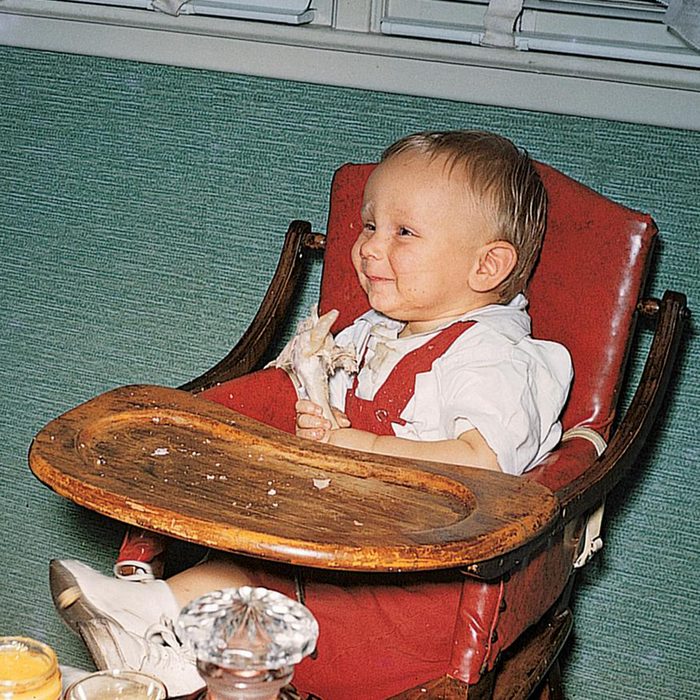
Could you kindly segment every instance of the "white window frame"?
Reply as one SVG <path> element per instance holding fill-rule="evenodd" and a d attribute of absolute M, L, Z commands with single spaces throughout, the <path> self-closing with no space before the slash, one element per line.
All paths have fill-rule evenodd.
<path fill-rule="evenodd" d="M 36 49 L 110 57 L 284 79 L 437 98 L 506 107 L 700 130 L 700 69 L 689 67 L 661 65 L 637 61 L 497 48 L 383 34 L 380 26 L 390 0 L 314 0 L 315 16 L 311 23 L 296 25 L 192 15 L 177 16 L 131 8 L 53 0 L 0 0 L 0 44 Z"/>

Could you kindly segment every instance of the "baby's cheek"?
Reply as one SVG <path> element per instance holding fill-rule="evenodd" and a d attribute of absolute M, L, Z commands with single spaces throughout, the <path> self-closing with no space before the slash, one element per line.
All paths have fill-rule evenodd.
<path fill-rule="evenodd" d="M 351 252 L 351 257 L 352 263 L 361 285 L 364 287 L 364 283 L 365 279 L 362 270 L 361 258 L 359 254 L 359 247 L 357 243 L 356 243 Z"/>

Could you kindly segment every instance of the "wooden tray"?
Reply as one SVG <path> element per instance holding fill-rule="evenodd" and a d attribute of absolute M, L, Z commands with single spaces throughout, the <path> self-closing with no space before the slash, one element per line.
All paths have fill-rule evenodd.
<path fill-rule="evenodd" d="M 35 475 L 59 494 L 83 506 L 118 520 L 219 549 L 273 560 L 321 568 L 372 571 L 424 570 L 460 566 L 490 576 L 517 559 L 517 549 L 550 533 L 558 517 L 558 504 L 551 491 L 531 481 L 482 470 L 428 462 L 410 462 L 322 445 L 277 431 L 224 407 L 175 389 L 143 385 L 119 388 L 96 397 L 49 423 L 34 439 L 28 460 Z"/>

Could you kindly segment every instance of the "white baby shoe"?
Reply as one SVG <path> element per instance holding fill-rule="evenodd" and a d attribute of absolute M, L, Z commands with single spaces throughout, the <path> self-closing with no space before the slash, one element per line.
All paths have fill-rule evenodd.
<path fill-rule="evenodd" d="M 161 580 L 138 582 L 120 580 L 102 574 L 77 560 L 51 560 L 50 565 L 50 586 L 54 605 L 62 618 L 77 634 L 79 624 L 93 618 L 111 618 L 127 631 L 142 636 L 151 625 L 159 622 L 162 616 L 174 620 L 179 613 L 180 608 L 169 586 Z"/>
<path fill-rule="evenodd" d="M 139 671 L 150 674 L 163 682 L 167 689 L 170 697 L 190 694 L 203 687 L 205 683 L 197 670 L 195 657 L 190 648 L 182 644 L 174 633 L 172 622 L 164 617 L 161 622 L 150 626 L 143 636 L 130 633 L 111 618 L 91 618 L 78 624 L 79 632 L 92 656 L 98 669 L 118 669 Z"/>

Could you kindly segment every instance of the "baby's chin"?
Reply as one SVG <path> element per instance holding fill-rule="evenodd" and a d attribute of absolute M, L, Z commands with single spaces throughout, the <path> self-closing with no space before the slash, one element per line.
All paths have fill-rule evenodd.
<path fill-rule="evenodd" d="M 387 317 L 398 321 L 402 321 L 398 314 L 398 311 L 394 305 L 389 303 L 380 296 L 376 294 L 372 294 L 368 292 L 367 295 L 371 308 Z"/>

